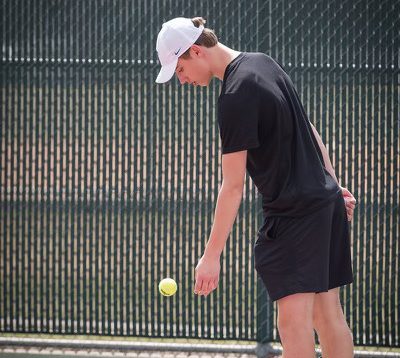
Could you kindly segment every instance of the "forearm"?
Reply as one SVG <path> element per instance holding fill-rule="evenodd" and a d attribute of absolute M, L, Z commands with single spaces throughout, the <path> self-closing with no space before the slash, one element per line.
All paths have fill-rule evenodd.
<path fill-rule="evenodd" d="M 327 150 L 319 134 L 313 125 L 311 124 L 312 129 L 322 154 L 324 162 L 324 165 L 326 169 L 335 180 L 338 184 L 340 186 L 339 182 L 335 174 L 335 172 L 332 164 Z"/>
<path fill-rule="evenodd" d="M 220 257 L 230 233 L 240 205 L 242 197 L 243 188 L 230 188 L 223 184 L 220 189 L 216 205 L 213 224 L 208 242 L 205 249 L 204 255 L 207 256 Z"/>

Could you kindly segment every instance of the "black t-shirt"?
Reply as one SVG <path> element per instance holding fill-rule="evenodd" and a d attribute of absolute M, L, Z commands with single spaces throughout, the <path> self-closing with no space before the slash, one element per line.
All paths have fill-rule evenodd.
<path fill-rule="evenodd" d="M 247 170 L 249 174 L 262 196 L 264 216 L 300 216 L 305 215 L 325 205 L 335 198 L 340 191 L 339 186 L 325 168 L 322 155 L 311 126 L 294 86 L 289 77 L 276 61 L 267 55 L 260 53 L 242 53 L 226 67 L 221 92 L 218 102 L 218 118 L 223 154 L 239 151 L 247 150 Z"/>

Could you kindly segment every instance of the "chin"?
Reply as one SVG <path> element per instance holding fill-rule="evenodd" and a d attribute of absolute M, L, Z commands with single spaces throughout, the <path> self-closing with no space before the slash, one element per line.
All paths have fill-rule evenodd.
<path fill-rule="evenodd" d="M 211 79 L 209 79 L 201 83 L 201 86 L 204 87 L 208 87 L 210 82 L 211 82 Z"/>

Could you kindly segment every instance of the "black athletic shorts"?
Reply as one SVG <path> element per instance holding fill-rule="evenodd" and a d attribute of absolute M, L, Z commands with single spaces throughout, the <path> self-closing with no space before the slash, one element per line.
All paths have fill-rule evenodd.
<path fill-rule="evenodd" d="M 311 292 L 324 292 L 330 289 L 351 283 L 353 280 L 349 229 L 343 196 L 339 194 L 337 198 L 325 206 L 308 215 L 300 217 L 272 217 L 266 218 L 258 233 L 258 237 L 254 247 L 255 263 L 255 268 L 267 289 L 270 298 L 274 301 L 291 294 Z"/>

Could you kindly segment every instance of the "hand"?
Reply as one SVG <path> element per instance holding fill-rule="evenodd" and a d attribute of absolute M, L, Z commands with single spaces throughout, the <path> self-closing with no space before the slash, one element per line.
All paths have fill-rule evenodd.
<path fill-rule="evenodd" d="M 348 221 L 351 221 L 353 217 L 353 213 L 355 208 L 356 202 L 356 200 L 352 194 L 348 189 L 341 187 L 342 193 L 345 203 L 346 210 Z"/>
<path fill-rule="evenodd" d="M 210 293 L 217 288 L 219 279 L 220 267 L 220 261 L 219 257 L 215 258 L 208 257 L 203 255 L 199 261 L 196 267 L 195 272 L 195 281 L 196 279 L 194 290 L 195 294 L 207 296 Z"/>

